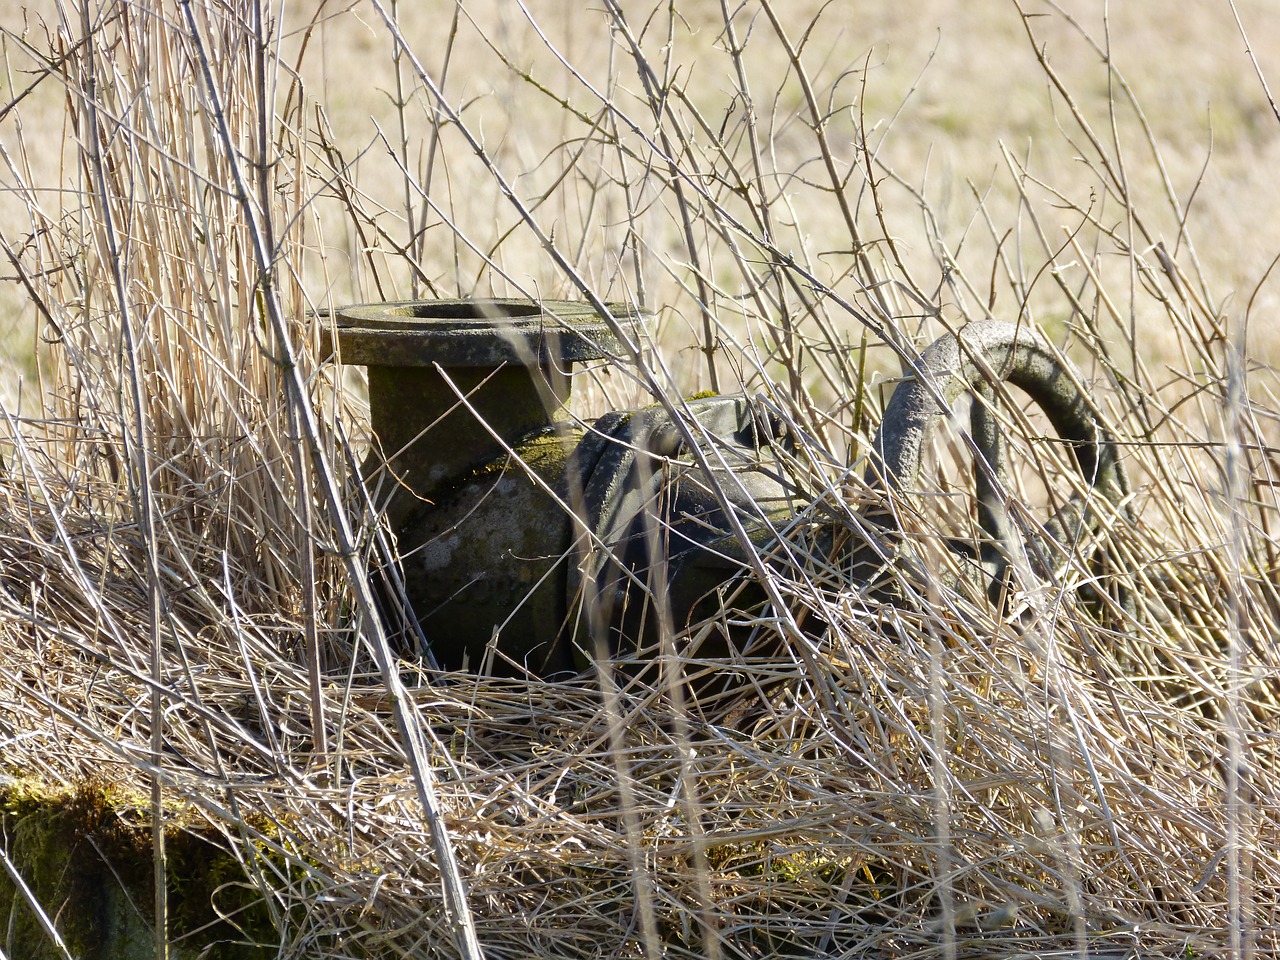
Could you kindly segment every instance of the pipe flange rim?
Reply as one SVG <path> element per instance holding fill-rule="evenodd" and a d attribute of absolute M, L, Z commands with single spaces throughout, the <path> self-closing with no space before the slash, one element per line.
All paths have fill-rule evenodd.
<path fill-rule="evenodd" d="M 619 331 L 631 336 L 650 324 L 650 316 L 627 303 L 606 303 L 615 324 L 610 324 L 587 301 L 504 298 L 465 298 L 364 303 L 339 308 L 332 314 L 332 325 L 322 327 L 322 347 L 330 353 L 335 333 L 342 363 L 362 365 L 398 366 L 493 367 L 505 363 L 544 366 L 626 356 L 632 351 L 621 342 Z"/>

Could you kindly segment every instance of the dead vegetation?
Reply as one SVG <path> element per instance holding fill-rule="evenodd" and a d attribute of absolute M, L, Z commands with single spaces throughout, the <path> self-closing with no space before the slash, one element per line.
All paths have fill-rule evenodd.
<path fill-rule="evenodd" d="M 1226 298 L 1184 233 L 1194 183 L 1170 183 L 1119 74 L 1097 65 L 1114 113 L 1093 116 L 1061 81 L 1037 31 L 1072 31 L 1054 7 L 1006 11 L 1048 86 L 1039 107 L 1057 120 L 1035 152 L 1068 151 L 1085 173 L 1063 187 L 1044 181 L 1033 155 L 988 143 L 1001 169 L 969 199 L 964 226 L 941 222 L 918 171 L 887 166 L 881 152 L 891 117 L 868 115 L 865 63 L 832 60 L 821 15 L 784 14 L 778 3 L 698 4 L 700 60 L 679 61 L 688 28 L 677 11 L 609 2 L 565 31 L 465 3 L 446 11 L 429 49 L 401 33 L 396 4 L 319 5 L 313 21 L 280 25 L 254 0 L 230 5 L 90 3 L 7 34 L 10 71 L 28 70 L 33 91 L 0 114 L 7 219 L 0 243 L 38 325 L 38 365 L 3 405 L 0 541 L 0 741 L 5 772 L 54 784 L 98 778 L 142 793 L 140 824 L 197 816 L 222 833 L 272 917 L 279 956 L 728 957 L 1124 955 L 1202 957 L 1277 949 L 1277 855 L 1277 402 L 1275 373 L 1247 350 L 1251 297 Z M 814 497 L 770 567 L 775 601 L 666 637 L 652 677 L 589 672 L 573 683 L 434 676 L 394 654 L 370 610 L 364 571 L 379 542 L 354 478 L 364 439 L 358 388 L 318 357 L 314 309 L 335 289 L 368 299 L 495 293 L 636 301 L 661 314 L 643 366 L 589 370 L 577 392 L 584 416 L 707 387 L 760 393 L 804 439 L 794 468 Z M 906 572 L 895 602 L 869 596 L 815 545 L 856 529 L 866 448 L 898 369 L 939 333 L 991 315 L 1037 325 L 1081 366 L 1126 455 L 1133 497 L 1047 577 L 1016 576 L 1003 605 L 945 586 L 946 537 L 972 534 L 972 476 L 962 441 L 940 436 L 917 533 L 925 575 Z M 397 78 L 375 141 L 348 143 L 329 120 L 358 70 L 328 62 L 327 103 L 308 84 L 324 33 L 362 29 Z M 1029 525 L 1079 486 L 1040 420 L 1014 403 L 1002 409 L 1020 471 L 1009 509 Z M 34 108 L 66 111 L 55 174 L 19 121 Z M 486 121 L 497 103 L 521 103 L 546 121 L 527 137 Z M 735 638 L 741 657 L 701 661 L 697 642 L 719 630 Z M 156 845 L 157 889 L 177 869 Z M 714 690 L 678 679 L 711 671 L 725 678 Z M 478 62 L 498 80 L 481 96 Z"/>

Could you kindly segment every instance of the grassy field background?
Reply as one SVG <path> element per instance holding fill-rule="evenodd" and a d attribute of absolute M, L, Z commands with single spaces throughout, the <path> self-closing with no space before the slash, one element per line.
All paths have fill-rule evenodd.
<path fill-rule="evenodd" d="M 907 189 L 885 184 L 891 231 L 928 293 L 940 289 L 935 245 L 942 241 L 968 263 L 989 264 L 996 243 L 978 221 L 979 197 L 995 224 L 1017 224 L 1019 199 L 1004 151 L 1072 203 L 1119 221 L 1123 212 L 1099 193 L 1064 104 L 1052 94 L 1027 28 L 1100 138 L 1117 142 L 1116 165 L 1159 240 L 1174 248 L 1191 244 L 1226 313 L 1242 315 L 1280 243 L 1273 168 L 1279 123 L 1255 68 L 1265 72 L 1280 42 L 1264 2 L 1236 3 L 1249 45 L 1228 6 L 1196 0 L 1163 17 L 1138 4 L 1069 3 L 1028 9 L 1025 24 L 1012 2 L 946 3 L 916 4 L 908 16 L 889 4 L 791 4 L 782 13 L 823 96 L 835 159 L 844 171 L 859 162 L 860 128 L 880 164 L 928 202 L 930 227 Z M 429 3 L 399 10 L 404 38 L 480 132 L 500 166 L 526 198 L 558 185 L 538 216 L 597 266 L 592 279 L 612 295 L 620 293 L 626 217 L 608 192 L 593 206 L 591 177 L 579 169 L 563 181 L 562 143 L 580 134 L 556 97 L 591 115 L 600 104 L 556 57 L 562 56 L 600 91 L 616 90 L 621 103 L 642 93 L 641 83 L 602 11 L 468 3 L 453 32 L 453 6 Z M 429 130 L 433 107 L 401 60 L 405 139 L 401 143 L 394 42 L 375 13 L 362 4 L 286 4 L 278 49 L 286 67 L 298 62 L 307 105 L 291 124 L 314 144 L 320 128 L 348 163 L 366 209 L 396 243 L 407 239 L 403 158 L 417 184 L 431 167 L 435 202 L 482 250 L 495 246 L 514 283 L 565 286 L 523 234 L 480 164 L 448 138 L 433 150 Z M 628 12 L 649 56 L 669 65 L 673 86 L 738 155 L 745 114 L 717 3 L 679 3 L 668 48 L 666 18 L 641 5 Z M 414 296 L 414 286 L 386 240 L 359 236 L 316 179 L 302 185 L 317 192 L 294 231 L 309 252 L 305 293 L 315 303 Z M 760 15 L 747 9 L 735 18 L 747 46 L 742 59 L 772 171 L 806 177 L 816 170 L 807 118 L 787 58 Z M 12 115 L 14 132 L 23 131 L 25 179 L 44 193 L 57 186 L 77 188 L 65 91 L 42 83 Z M 788 190 L 795 222 L 785 246 L 835 276 L 848 267 L 843 220 L 821 190 Z M 510 284 L 466 257 L 454 263 L 456 242 L 437 216 L 430 214 L 415 251 L 425 275 L 445 293 L 500 291 Z M 31 371 L 34 322 L 18 287 L 10 287 L 3 331 L 11 391 L 16 374 Z M 4 21 L 18 38 L 36 39 L 53 9 L 8 1 Z M 680 253 L 680 236 L 651 216 L 643 233 L 653 264 Z M 1031 188 L 1048 236 L 1080 225 L 1076 211 L 1054 210 L 1045 191 Z M 1166 324 L 1140 315 L 1152 360 L 1176 353 Z M 10 38 L 10 90 L 25 91 L 33 68 Z M 1251 353 L 1269 359 L 1274 349 L 1268 323 L 1253 324 Z M 679 287 L 658 288 L 653 304 L 686 315 Z M 1265 285 L 1253 305 L 1259 319 L 1275 309 L 1274 294 Z M 676 353 L 694 337 L 684 326 L 670 337 Z M 1140 122 L 1147 123 L 1162 153 L 1155 163 Z M 1185 225 L 1164 201 L 1168 189 L 1186 211 Z M 10 193 L 9 221 L 27 219 Z M 1120 84 L 1127 83 L 1142 110 L 1140 121 Z M 805 38 L 804 29 L 822 10 L 818 27 Z M 1102 54 L 1109 49 L 1116 74 L 1109 74 Z M 696 362 L 684 375 L 697 381 Z"/>
<path fill-rule="evenodd" d="M 137 842 L 161 942 L 254 941 L 274 956 L 858 957 L 1245 956 L 1279 950 L 1280 656 L 1275 290 L 1267 272 L 1280 251 L 1279 118 L 1266 82 L 1280 67 L 1280 27 L 1268 4 L 1043 2 L 793 3 L 428 3 L 22 4 L 3 0 L 0 227 L 6 282 L 0 289 L 0 758 L 4 799 L 91 787 Z M 312 310 L 355 301 L 496 294 L 580 297 L 639 301 L 659 317 L 640 366 L 597 367 L 581 377 L 574 408 L 582 417 L 710 389 L 757 393 L 808 443 L 796 468 L 815 501 L 790 531 L 791 559 L 771 563 L 772 607 L 721 610 L 656 651 L 665 679 L 620 688 L 606 667 L 564 682 L 435 676 L 394 649 L 371 610 L 367 568 L 381 541 L 356 479 L 368 432 L 359 373 L 324 362 Z M 898 603 L 865 594 L 817 544 L 855 534 L 870 488 L 861 458 L 901 365 L 942 332 L 988 316 L 1034 324 L 1080 365 L 1092 398 L 1126 452 L 1133 496 L 1042 577 L 1020 569 L 1007 604 L 904 570 Z M 168 906 L 187 865 L 167 861 L 158 828 L 213 837 L 237 864 L 220 896 L 247 919 L 196 933 Z M 1021 470 L 1009 501 L 1038 523 L 1081 483 L 1035 413 L 1002 419 Z M 941 436 L 912 543 L 942 569 L 957 562 L 938 538 L 973 528 L 964 442 Z M 754 646 L 724 665 L 743 701 L 690 699 L 681 677 L 700 670 L 699 637 L 745 629 Z M 34 919 L 66 900 L 57 885 L 13 903 L 6 956 L 60 955 Z"/>
<path fill-rule="evenodd" d="M 927 2 L 904 14 L 894 4 L 789 4 L 783 15 L 828 112 L 833 152 L 842 172 L 859 163 L 858 146 L 869 143 L 882 167 L 925 198 L 933 227 L 906 190 L 885 185 L 890 227 L 926 290 L 936 290 L 941 280 L 929 234 L 974 263 L 990 263 L 994 242 L 976 223 L 979 197 L 997 224 L 1017 223 L 1019 202 L 1004 150 L 1026 165 L 1027 172 L 1074 203 L 1120 221 L 1123 212 L 1101 197 L 1064 103 L 1056 100 L 1034 54 L 1037 43 L 1101 139 L 1117 143 L 1116 161 L 1137 205 L 1153 222 L 1155 237 L 1173 248 L 1192 241 L 1215 289 L 1242 310 L 1280 245 L 1276 199 L 1270 176 L 1280 125 L 1247 52 L 1252 49 L 1263 72 L 1280 42 L 1264 4 L 1237 4 L 1248 47 L 1229 8 L 1203 1 L 1180 5 L 1176 15 L 1161 16 L 1141 5 L 1084 2 L 1028 7 L 1025 22 L 1014 4 Z M 634 98 L 643 89 L 602 12 L 528 7 L 530 16 L 500 3 L 467 5 L 454 45 L 459 70 L 445 71 L 445 30 L 453 11 L 401 10 L 402 28 L 411 47 L 477 119 L 477 128 L 524 196 L 535 196 L 563 172 L 553 152 L 574 131 L 552 97 L 563 97 L 590 114 L 597 106 L 558 60 L 552 47 L 600 90 Z M 387 36 L 373 16 L 354 8 L 360 19 L 335 18 L 318 28 L 321 56 L 307 59 L 310 90 L 324 106 L 349 155 L 362 151 L 361 185 L 393 212 L 400 178 L 377 144 L 375 126 L 395 139 L 389 104 L 396 87 Z M 740 157 L 744 112 L 718 3 L 677 4 L 668 47 L 664 12 L 641 5 L 626 9 L 653 62 L 668 64 L 673 86 Z M 817 180 L 812 138 L 795 78 L 764 17 L 747 7 L 734 18 L 744 47 L 743 64 L 773 171 Z M 472 159 L 448 150 L 440 183 L 466 186 L 447 190 L 447 205 L 477 241 L 494 240 L 513 222 Z M 589 187 L 580 171 L 557 194 L 544 218 L 604 263 L 622 250 L 619 211 L 606 206 L 582 223 Z M 815 190 L 793 189 L 788 197 L 796 223 L 790 248 L 838 276 L 845 228 L 830 197 Z M 428 104 L 420 100 L 408 109 L 409 153 L 422 171 Z M 369 297 L 358 261 L 332 273 L 339 296 Z M 1048 236 L 1079 227 L 1079 215 L 1039 211 Z M 502 251 L 541 283 L 533 252 L 517 242 Z M 481 283 L 471 271 L 451 276 L 446 265 L 439 279 L 462 293 Z M 658 257 L 677 240 L 658 230 L 644 238 Z M 1186 211 L 1185 231 L 1164 202 L 1167 188 Z M 1266 323 L 1259 323 L 1254 353 L 1272 350 Z M 1173 349 L 1151 322 L 1153 355 Z M 1155 163 L 1140 122 L 1147 122 L 1163 156 Z M 547 89 L 548 96 L 507 69 L 499 55 Z M 1256 304 L 1260 318 L 1275 304 L 1265 288 Z M 1140 119 L 1120 86 L 1126 82 L 1141 109 Z M 345 235 L 330 250 L 350 249 L 353 239 Z M 675 292 L 654 305 L 681 306 Z M 354 67 L 363 81 L 352 86 L 345 72 Z M 1108 51 L 1117 72 L 1109 75 L 1103 56 Z M 428 258 L 448 245 L 425 244 Z"/>

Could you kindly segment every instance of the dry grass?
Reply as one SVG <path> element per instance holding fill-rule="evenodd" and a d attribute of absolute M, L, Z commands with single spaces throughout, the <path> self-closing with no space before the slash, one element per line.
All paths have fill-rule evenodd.
<path fill-rule="evenodd" d="M 405 7 L 325 4 L 259 25 L 252 0 L 224 5 L 106 4 L 5 34 L 14 104 L 0 119 L 7 270 L 40 334 L 37 356 L 12 355 L 0 436 L 0 740 L 5 770 L 57 783 L 93 776 L 142 791 L 141 821 L 197 816 L 224 834 L 274 915 L 279 956 L 543 956 L 1237 956 L 1280 949 L 1277 843 L 1277 401 L 1261 279 L 1280 241 L 1258 217 L 1277 200 L 1247 157 L 1274 154 L 1279 125 L 1244 54 L 1212 58 L 1200 46 L 1238 35 L 1228 10 L 1199 3 L 1156 27 L 1078 3 L 1092 42 L 1116 48 L 1187 29 L 1201 73 L 1225 76 L 1228 155 L 1204 175 L 1205 128 L 1175 105 L 1202 101 L 1139 57 L 1140 92 L 1176 106 L 1144 116 L 1065 12 L 1051 6 L 929 3 L 923 12 L 989 44 L 998 69 L 973 70 L 945 29 L 916 95 L 897 111 L 925 57 L 921 30 L 806 4 L 616 5 L 582 15 L 478 0 L 426 17 Z M 671 683 L 634 683 L 607 697 L 594 673 L 568 683 L 433 677 L 391 655 L 367 608 L 364 563 L 375 539 L 352 480 L 362 428 L 358 383 L 339 390 L 305 310 L 331 301 L 474 293 L 638 299 L 661 315 L 644 366 L 600 371 L 578 391 L 581 413 L 680 397 L 701 385 L 760 393 L 808 439 L 797 467 L 816 498 L 770 570 L 772 605 L 722 614 L 689 634 L 750 630 L 752 648 L 732 663 L 702 664 L 687 637 L 674 637 L 667 669 L 729 675 L 730 694 L 689 705 Z M 1080 363 L 1126 452 L 1135 495 L 1050 581 L 1018 579 L 1006 609 L 908 573 L 898 602 L 870 597 L 804 542 L 854 529 L 866 446 L 898 366 L 941 332 L 990 315 L 1036 323 Z M 972 512 L 961 443 L 940 437 L 919 551 L 947 563 L 935 534 L 965 535 Z M 1070 466 L 1017 409 L 1007 421 L 1023 468 L 1014 499 L 1034 521 L 1073 486 Z M 1273 29 L 1261 8 L 1240 7 L 1246 28 Z"/>

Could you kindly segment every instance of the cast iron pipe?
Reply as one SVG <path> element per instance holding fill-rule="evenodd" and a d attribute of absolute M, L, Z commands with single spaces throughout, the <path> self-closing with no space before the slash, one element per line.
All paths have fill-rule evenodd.
<path fill-rule="evenodd" d="M 774 521 L 792 516 L 801 502 L 780 461 L 789 438 L 743 395 L 700 399 L 682 405 L 683 427 L 659 407 L 612 413 L 584 426 L 567 415 L 571 364 L 620 352 L 615 334 L 587 305 L 564 301 L 444 300 L 365 305 L 337 310 L 332 323 L 340 361 L 368 365 L 372 425 L 378 444 L 364 467 L 366 483 L 382 497 L 402 558 L 405 589 L 442 668 L 545 675 L 573 669 L 591 657 L 645 646 L 659 622 L 678 629 L 715 609 L 714 595 L 743 577 L 745 549 L 731 533 L 725 510 L 737 511 L 747 530 L 771 537 Z M 1005 464 L 1000 432 L 988 406 L 1002 380 L 1029 393 L 1070 447 L 1090 488 L 1107 503 L 1120 503 L 1128 490 L 1116 446 L 1082 393 L 1080 376 L 1029 328 L 980 322 L 933 344 L 893 394 L 869 457 L 867 483 L 884 491 L 884 506 L 867 514 L 868 527 L 901 542 L 898 516 L 915 498 L 922 452 L 935 426 L 965 392 L 973 394 L 972 433 L 977 457 L 976 490 L 983 541 L 974 552 L 986 577 L 1002 578 L 1014 538 L 1003 509 Z M 1098 522 L 1098 511 L 1086 500 L 1066 505 L 1045 528 L 1043 543 L 1063 549 Z M 684 437 L 703 436 L 712 448 L 710 477 L 685 456 Z M 636 330 L 646 319 L 623 305 L 609 306 L 623 330 Z M 850 584 L 875 592 L 870 582 Z"/>
<path fill-rule="evenodd" d="M 545 675 L 574 669 L 602 647 L 616 647 L 626 625 L 635 622 L 641 605 L 627 600 L 627 585 L 647 582 L 647 516 L 664 503 L 663 556 L 671 575 L 659 587 L 679 624 L 686 623 L 706 591 L 732 576 L 714 543 L 727 537 L 717 491 L 680 461 L 679 432 L 658 408 L 608 415 L 586 428 L 567 415 L 571 364 L 622 352 L 614 332 L 584 304 L 569 301 L 443 300 L 360 305 L 337 310 L 323 339 L 326 352 L 336 347 L 340 362 L 367 365 L 373 434 L 378 441 L 362 472 L 397 536 L 405 590 L 442 668 Z M 703 431 L 716 438 L 724 464 L 737 475 L 731 507 L 752 515 L 788 495 L 746 397 L 697 399 L 686 406 Z M 647 318 L 624 305 L 609 306 L 622 329 L 636 332 Z"/>

